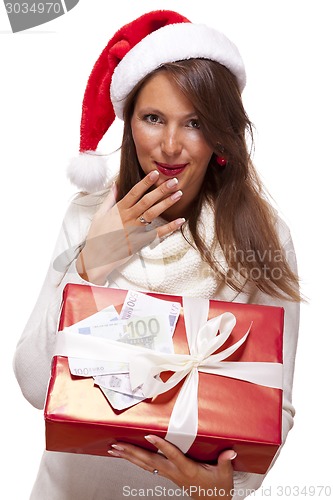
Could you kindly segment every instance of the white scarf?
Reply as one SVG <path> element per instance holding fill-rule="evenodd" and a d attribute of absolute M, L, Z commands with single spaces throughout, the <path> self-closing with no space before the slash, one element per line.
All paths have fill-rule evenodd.
<path fill-rule="evenodd" d="M 134 289 L 144 291 L 154 291 L 162 293 L 207 298 L 221 298 L 222 287 L 224 290 L 223 295 L 227 301 L 233 299 L 237 293 L 225 286 L 207 263 L 203 261 L 198 250 L 189 244 L 179 230 L 162 239 L 157 240 L 137 253 L 123 266 L 119 268 L 109 276 L 110 286 L 115 286 L 126 289 Z M 209 250 L 213 252 L 215 262 L 225 271 L 227 267 L 223 253 L 220 247 L 216 242 L 214 227 L 214 214 L 211 206 L 204 204 L 199 220 L 199 232 Z M 160 216 L 153 222 L 151 227 L 157 227 L 166 223 Z M 184 231 L 186 238 L 192 243 L 193 239 L 186 224 Z M 228 298 L 225 293 L 228 288 Z"/>

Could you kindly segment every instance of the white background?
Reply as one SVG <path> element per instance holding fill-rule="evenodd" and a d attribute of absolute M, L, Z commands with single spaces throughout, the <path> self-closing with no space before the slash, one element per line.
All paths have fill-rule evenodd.
<path fill-rule="evenodd" d="M 331 66 L 333 41 L 329 1 L 246 0 L 191 2 L 187 0 L 125 0 L 115 3 L 108 0 L 80 0 L 79 4 L 67 14 L 47 24 L 22 33 L 12 34 L 2 1 L 0 7 L 0 46 L 1 68 L 0 91 L 1 191 L 1 286 L 3 294 L 1 301 L 1 456 L 6 470 L 2 476 L 1 489 L 6 500 L 28 500 L 44 444 L 43 414 L 24 401 L 12 372 L 12 359 L 16 344 L 32 309 L 43 280 L 66 206 L 75 190 L 66 180 L 65 169 L 69 159 L 78 151 L 80 109 L 86 81 L 96 59 L 116 29 L 145 12 L 159 8 L 175 9 L 195 22 L 202 22 L 221 29 L 238 45 L 247 67 L 248 83 L 243 95 L 246 109 L 256 128 L 256 150 L 254 160 L 264 181 L 292 232 L 297 253 L 304 294 L 310 299 L 303 307 L 294 388 L 294 402 L 297 412 L 294 426 L 279 459 L 255 497 L 281 498 L 280 485 L 285 493 L 281 497 L 303 497 L 301 487 L 333 486 L 331 465 L 332 427 L 331 393 L 332 337 L 332 265 L 331 261 L 332 205 L 332 102 L 333 74 Z M 108 152 L 120 146 L 119 127 L 114 127 L 104 150 Z M 318 488 L 313 498 L 325 498 Z"/>

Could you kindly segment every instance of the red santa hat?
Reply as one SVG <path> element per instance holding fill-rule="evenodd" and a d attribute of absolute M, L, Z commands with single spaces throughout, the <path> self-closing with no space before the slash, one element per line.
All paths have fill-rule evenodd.
<path fill-rule="evenodd" d="M 129 93 L 140 80 L 154 70 L 166 63 L 194 58 L 203 58 L 216 61 L 225 66 L 236 76 L 240 91 L 244 89 L 246 81 L 245 68 L 237 47 L 222 33 L 203 24 L 194 24 L 178 13 L 166 10 L 160 10 L 147 13 L 118 30 L 102 52 L 95 64 L 89 78 L 83 99 L 80 140 L 80 155 L 72 160 L 68 168 L 68 176 L 71 182 L 84 192 L 93 192 L 103 189 L 107 180 L 107 163 L 105 155 L 97 153 L 97 146 L 117 116 L 122 119 L 124 102 Z"/>

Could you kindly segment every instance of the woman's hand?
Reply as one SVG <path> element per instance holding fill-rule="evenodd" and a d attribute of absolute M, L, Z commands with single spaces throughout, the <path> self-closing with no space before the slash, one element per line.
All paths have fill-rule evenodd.
<path fill-rule="evenodd" d="M 233 477 L 233 468 L 230 461 L 236 457 L 236 453 L 232 450 L 226 450 L 220 454 L 217 465 L 212 465 L 196 462 L 188 458 L 175 446 L 163 439 L 157 436 L 150 435 L 145 438 L 160 450 L 163 454 L 151 452 L 139 447 L 126 443 L 120 442 L 112 445 L 112 449 L 108 452 L 112 456 L 123 458 L 144 469 L 151 472 L 158 471 L 158 474 L 167 478 L 185 490 L 191 498 L 196 499 L 207 495 L 211 498 L 219 498 L 232 499 Z"/>
<path fill-rule="evenodd" d="M 183 223 L 185 219 L 176 219 L 156 229 L 151 230 L 139 218 L 149 223 L 178 201 L 182 197 L 182 192 L 177 190 L 177 179 L 170 179 L 151 191 L 147 192 L 157 182 L 159 171 L 153 171 L 133 187 L 122 200 L 116 203 L 114 191 L 112 189 L 94 216 L 87 236 L 86 243 L 78 258 L 77 265 L 78 272 L 84 279 L 97 284 L 104 284 L 108 274 L 118 266 L 123 264 L 135 253 L 145 246 L 149 245 L 156 237 L 162 237 L 178 229 Z"/>

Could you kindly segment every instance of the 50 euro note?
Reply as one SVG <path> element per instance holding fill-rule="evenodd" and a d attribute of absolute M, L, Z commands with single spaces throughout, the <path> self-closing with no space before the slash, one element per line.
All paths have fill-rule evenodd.
<path fill-rule="evenodd" d="M 110 305 L 102 310 L 70 326 L 65 328 L 65 330 L 84 335 L 89 335 L 101 336 L 104 328 L 104 330 L 113 325 L 119 320 L 119 316 L 114 306 Z M 77 376 L 91 376 L 100 375 L 106 373 L 122 373 L 128 371 L 128 364 L 119 362 L 120 363 L 109 362 L 104 360 L 88 359 L 76 358 L 70 357 L 68 360 L 71 373 Z M 100 329 L 100 335 L 97 332 L 96 328 Z"/>
<path fill-rule="evenodd" d="M 144 397 L 134 397 L 136 396 L 116 392 L 113 390 L 100 386 L 100 389 L 112 407 L 117 410 L 123 410 L 135 405 L 147 398 Z"/>
<path fill-rule="evenodd" d="M 115 362 L 91 359 L 69 358 L 69 364 L 70 370 L 73 375 L 85 376 L 93 376 L 96 383 L 100 388 L 108 400 L 112 407 L 118 410 L 122 410 L 130 407 L 145 399 L 140 387 L 132 389 L 130 384 L 128 363 L 124 361 Z M 111 339 L 120 342 L 133 345 L 138 345 L 150 349 L 160 350 L 164 352 L 173 352 L 173 346 L 171 336 L 169 331 L 170 327 L 168 319 L 165 315 L 152 316 L 133 318 L 126 320 L 120 320 L 106 324 L 87 327 L 84 334 Z"/>

